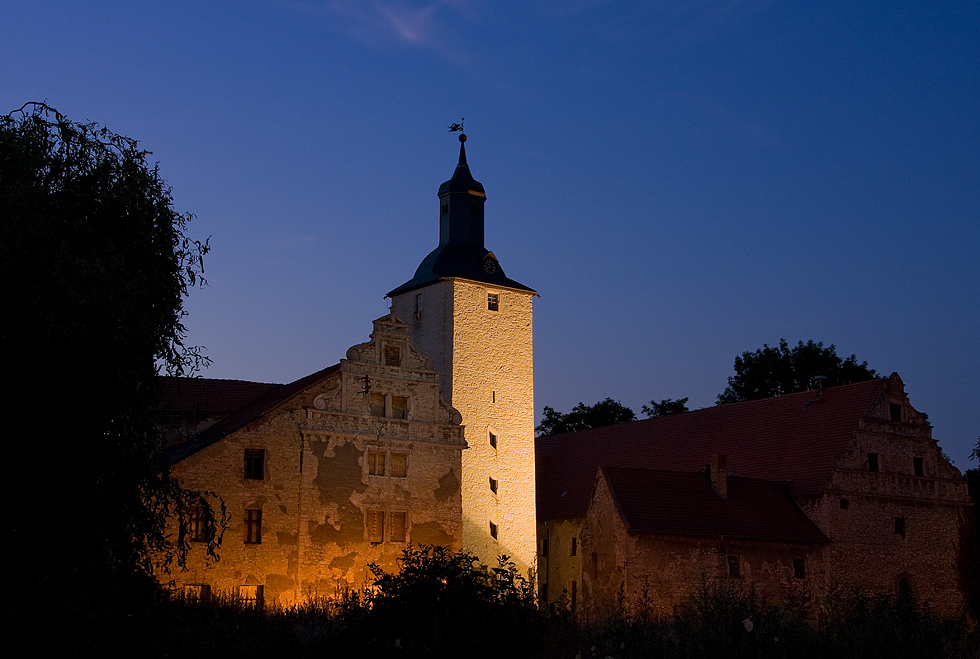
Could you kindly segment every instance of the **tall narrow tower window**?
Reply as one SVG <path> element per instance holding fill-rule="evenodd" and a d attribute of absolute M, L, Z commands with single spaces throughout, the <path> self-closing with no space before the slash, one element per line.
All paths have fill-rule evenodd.
<path fill-rule="evenodd" d="M 493 311 L 499 311 L 499 294 L 492 293 L 488 293 L 488 310 Z"/>
<path fill-rule="evenodd" d="M 494 432 L 489 432 L 489 442 L 490 446 L 496 449 L 497 447 L 497 436 Z"/>
<path fill-rule="evenodd" d="M 490 530 L 490 534 L 492 538 L 497 539 L 498 537 L 498 525 L 491 521 L 489 523 Z"/>

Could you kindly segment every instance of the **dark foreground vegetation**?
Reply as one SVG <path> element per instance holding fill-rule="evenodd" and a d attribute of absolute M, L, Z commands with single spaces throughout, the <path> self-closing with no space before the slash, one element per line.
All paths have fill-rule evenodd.
<path fill-rule="evenodd" d="M 565 607 L 538 608 L 530 585 L 505 559 L 495 570 L 480 569 L 471 555 L 419 547 L 405 552 L 402 571 L 394 576 L 378 571 L 369 589 L 316 600 L 297 608 L 258 607 L 215 595 L 204 601 L 158 598 L 121 615 L 106 618 L 72 610 L 71 638 L 62 639 L 73 655 L 164 657 L 187 656 L 228 657 L 413 657 L 428 658 L 534 657 L 579 659 L 743 657 L 804 658 L 970 658 L 978 656 L 978 632 L 965 616 L 944 618 L 901 598 L 840 593 L 825 605 L 819 627 L 788 604 L 768 605 L 736 586 L 703 586 L 684 614 L 672 619 L 614 617 L 594 623 L 578 623 Z M 43 649 L 64 632 L 63 620 L 49 620 L 49 630 L 39 629 L 32 646 Z"/>

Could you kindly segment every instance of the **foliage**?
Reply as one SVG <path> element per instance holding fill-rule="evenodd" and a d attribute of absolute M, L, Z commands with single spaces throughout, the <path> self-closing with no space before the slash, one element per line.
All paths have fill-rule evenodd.
<path fill-rule="evenodd" d="M 10 463 L 46 478 L 27 500 L 9 508 L 3 534 L 6 547 L 28 547 L 9 591 L 43 601 L 67 597 L 80 616 L 95 615 L 105 606 L 117 607 L 152 588 L 153 568 L 180 562 L 188 545 L 185 525 L 175 539 L 167 536 L 164 522 L 172 513 L 186 518 L 193 505 L 215 524 L 208 550 L 213 552 L 221 536 L 222 514 L 209 495 L 183 490 L 159 460 L 162 446 L 151 409 L 159 402 L 156 374 L 187 374 L 207 360 L 196 349 L 184 347 L 183 300 L 191 287 L 202 283 L 202 259 L 209 247 L 183 234 L 190 215 L 175 212 L 169 188 L 134 140 L 114 134 L 96 124 L 73 123 L 45 104 L 28 104 L 0 119 L 0 279 L 4 285 L 2 338 L 7 360 L 0 390 L 5 420 L 27 424 L 31 431 L 8 443 Z M 7 607 L 22 603 L 8 597 Z"/>
<path fill-rule="evenodd" d="M 778 347 L 771 347 L 766 344 L 760 349 L 753 352 L 747 351 L 735 358 L 735 375 L 728 378 L 728 387 L 716 398 L 719 404 L 761 399 L 811 389 L 817 376 L 826 377 L 825 387 L 854 383 L 877 377 L 875 370 L 867 368 L 867 362 L 858 362 L 854 354 L 842 360 L 837 354 L 835 345 L 824 347 L 822 342 L 814 343 L 811 339 L 805 344 L 801 341 L 792 348 L 781 338 Z"/>
<path fill-rule="evenodd" d="M 544 406 L 543 419 L 541 423 L 536 429 L 537 437 L 585 430 L 637 420 L 634 411 L 609 397 L 591 406 L 586 406 L 581 402 L 566 414 L 561 413 L 548 406 Z"/>
<path fill-rule="evenodd" d="M 649 405 L 642 405 L 642 412 L 649 418 L 660 417 L 690 411 L 686 404 L 690 398 L 684 398 L 675 400 L 669 398 L 658 401 L 651 401 Z"/>
<path fill-rule="evenodd" d="M 371 647 L 365 647 L 369 656 L 378 656 L 395 648 L 409 656 L 446 657 L 464 656 L 468 657 L 521 655 L 536 656 L 537 624 L 541 618 L 536 605 L 533 583 L 518 573 L 514 563 L 506 556 L 500 556 L 496 567 L 488 569 L 479 565 L 477 557 L 465 551 L 454 552 L 439 546 L 421 546 L 406 548 L 400 561 L 402 569 L 394 574 L 386 573 L 376 566 L 371 567 L 375 576 L 373 589 L 365 598 L 370 610 L 372 634 Z"/>
<path fill-rule="evenodd" d="M 959 585 L 965 596 L 967 607 L 973 619 L 980 622 L 980 468 L 966 470 L 964 477 L 968 485 L 968 491 L 974 506 L 965 511 L 961 520 L 958 553 Z M 976 449 L 971 457 L 977 458 Z M 978 440 L 978 449 L 980 449 L 980 440 Z"/>

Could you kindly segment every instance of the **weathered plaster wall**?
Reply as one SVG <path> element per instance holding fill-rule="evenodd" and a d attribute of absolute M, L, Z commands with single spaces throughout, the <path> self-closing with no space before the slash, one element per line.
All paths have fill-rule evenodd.
<path fill-rule="evenodd" d="M 462 416 L 468 447 L 463 456 L 462 479 L 463 515 L 463 545 L 490 565 L 500 553 L 510 555 L 523 573 L 535 566 L 534 399 L 533 394 L 532 293 L 495 288 L 459 279 L 444 281 L 394 297 L 391 310 L 409 320 L 416 344 L 434 358 L 453 406 Z M 498 311 L 488 310 L 487 293 L 499 295 Z M 497 539 L 490 535 L 490 522 L 497 526 Z M 490 479 L 497 481 L 497 493 L 491 492 Z M 490 443 L 490 432 L 497 437 L 496 449 Z M 418 295 L 422 295 L 421 311 L 416 313 Z"/>
<path fill-rule="evenodd" d="M 212 490 L 222 497 L 232 517 L 221 547 L 221 561 L 208 567 L 201 547 L 191 551 L 188 572 L 177 574 L 177 585 L 204 583 L 214 590 L 233 592 L 241 585 L 264 585 L 265 600 L 291 604 L 313 595 L 334 595 L 338 588 L 362 586 L 368 577 L 367 565 L 374 562 L 393 572 L 406 543 L 436 544 L 458 548 L 461 544 L 461 454 L 465 446 L 458 413 L 439 398 L 439 374 L 422 368 L 429 358 L 412 350 L 405 325 L 379 319 L 371 342 L 352 348 L 337 373 L 313 385 L 264 416 L 175 465 L 175 473 L 188 487 Z M 265 468 L 263 479 L 244 478 L 244 449 L 265 449 Z M 262 509 L 262 541 L 257 544 L 245 544 L 245 509 Z M 370 542 L 368 517 L 371 510 L 385 512 L 384 541 Z M 392 513 L 404 513 L 407 525 L 404 542 L 392 536 Z M 405 397 L 408 403 L 402 419 L 392 417 L 391 396 Z M 375 475 L 368 464 L 370 454 L 383 453 L 385 469 Z M 371 394 L 387 396 L 381 415 L 371 414 Z M 385 347 L 399 346 L 398 366 L 385 363 Z M 391 455 L 404 457 L 405 475 L 396 475 Z"/>
<path fill-rule="evenodd" d="M 607 487 L 603 483 L 596 491 L 582 531 L 583 579 L 582 615 L 596 619 L 619 611 L 636 616 L 671 616 L 690 604 L 692 596 L 709 583 L 756 593 L 769 601 L 809 603 L 807 614 L 817 616 L 816 600 L 826 594 L 827 574 L 825 546 L 739 540 L 711 537 L 665 536 L 628 533 Z M 739 577 L 729 577 L 728 556 L 738 557 Z M 805 573 L 803 578 L 795 578 L 794 560 L 804 560 Z"/>
<path fill-rule="evenodd" d="M 862 421 L 851 447 L 840 460 L 826 492 L 813 500 L 799 500 L 800 505 L 832 540 L 830 580 L 833 584 L 846 588 L 860 587 L 873 592 L 898 592 L 900 579 L 905 579 L 918 602 L 928 602 L 939 610 L 954 611 L 963 601 L 957 582 L 957 561 L 960 519 L 969 501 L 966 485 L 959 472 L 944 457 L 923 416 L 912 408 L 902 390 L 893 390 L 872 407 Z M 890 421 L 889 404 L 902 405 L 901 421 Z M 869 471 L 869 454 L 878 454 L 878 471 Z M 896 531 L 896 518 L 904 519 L 905 535 Z M 915 458 L 921 459 L 922 475 L 915 474 Z"/>
<path fill-rule="evenodd" d="M 577 601 L 582 597 L 582 570 L 583 570 L 581 541 L 584 519 L 574 519 L 572 520 L 550 520 L 538 524 L 539 569 L 540 590 L 545 590 L 543 584 L 547 584 L 547 598 L 548 603 L 559 602 L 563 597 L 570 606 L 573 588 L 572 582 L 575 582 L 576 596 Z M 576 542 L 576 550 L 574 556 L 571 549 L 573 538 Z M 545 545 L 547 545 L 547 556 L 545 556 Z"/>

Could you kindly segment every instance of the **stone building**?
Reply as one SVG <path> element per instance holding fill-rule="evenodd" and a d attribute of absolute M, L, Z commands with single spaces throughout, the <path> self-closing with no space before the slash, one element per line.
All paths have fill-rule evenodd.
<path fill-rule="evenodd" d="M 801 592 L 820 600 L 834 587 L 881 592 L 910 591 L 915 598 L 948 612 L 963 603 L 957 584 L 956 551 L 961 513 L 970 500 L 959 472 L 944 457 L 924 416 L 910 405 L 900 376 L 706 409 L 580 432 L 537 439 L 539 578 L 543 595 L 552 602 L 565 595 L 579 609 L 596 616 L 621 607 L 655 613 L 671 613 L 705 581 L 742 583 L 773 599 Z"/>
<path fill-rule="evenodd" d="M 191 594 L 206 589 L 236 594 L 244 598 L 292 604 L 313 595 L 334 595 L 339 588 L 363 586 L 369 562 L 391 571 L 408 543 L 461 547 L 461 454 L 465 446 L 459 414 L 440 395 L 440 375 L 431 368 L 431 360 L 413 347 L 407 324 L 392 313 L 375 321 L 369 342 L 349 348 L 346 360 L 285 386 L 202 379 L 169 380 L 163 411 L 171 437 L 183 431 L 191 436 L 169 451 L 174 473 L 186 487 L 214 492 L 220 496 L 231 517 L 220 550 L 221 560 L 209 566 L 202 546 L 191 548 L 187 572 L 176 573 L 177 585 Z M 204 527 L 195 519 L 190 533 L 200 539 Z"/>
<path fill-rule="evenodd" d="M 506 553 L 524 574 L 535 568 L 535 517 L 532 289 L 507 277 L 495 255 L 484 246 L 484 187 L 469 174 L 463 135 L 455 174 L 439 188 L 439 245 L 422 262 L 412 279 L 391 291 L 391 314 L 377 321 L 370 342 L 350 349 L 342 363 L 287 385 L 201 379 L 168 381 L 161 416 L 171 441 L 180 444 L 170 452 L 175 472 L 188 487 L 210 490 L 221 496 L 233 517 L 216 566 L 205 569 L 203 551 L 192 552 L 192 570 L 179 576 L 183 585 L 262 594 L 288 604 L 313 593 L 332 594 L 337 586 L 362 584 L 369 561 L 392 569 L 406 542 L 467 548 L 488 565 Z"/>
<path fill-rule="evenodd" d="M 442 377 L 444 396 L 461 414 L 469 447 L 462 457 L 463 546 L 491 564 L 500 553 L 510 556 L 523 574 L 535 567 L 534 389 L 533 382 L 532 311 L 533 290 L 507 277 L 495 255 L 484 246 L 484 186 L 472 178 L 465 155 L 465 135 L 461 135 L 459 161 L 452 177 L 439 188 L 440 218 L 439 245 L 423 260 L 412 279 L 388 293 L 393 311 L 408 322 L 415 344 L 432 357 Z"/>

